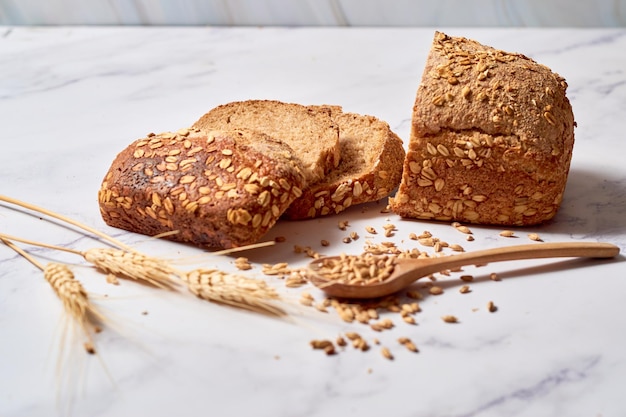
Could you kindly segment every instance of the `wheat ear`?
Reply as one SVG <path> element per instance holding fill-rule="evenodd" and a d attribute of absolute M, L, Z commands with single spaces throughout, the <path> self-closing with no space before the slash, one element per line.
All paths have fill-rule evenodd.
<path fill-rule="evenodd" d="M 6 234 L 0 233 L 0 239 L 25 243 L 31 245 L 43 247 L 75 254 L 81 256 L 88 262 L 92 264 L 100 271 L 107 274 L 113 274 L 119 278 L 130 279 L 150 284 L 163 289 L 173 289 L 176 283 L 172 277 L 175 275 L 181 276 L 182 274 L 169 265 L 167 261 L 136 252 L 127 252 L 121 249 L 109 248 L 94 248 L 86 251 L 82 251 L 22 238 Z"/>
<path fill-rule="evenodd" d="M 76 280 L 73 273 L 67 265 L 59 263 L 49 263 L 44 266 L 23 250 L 5 238 L 0 238 L 3 243 L 15 251 L 38 268 L 43 271 L 44 277 L 62 302 L 64 309 L 76 323 L 80 326 L 87 338 L 85 348 L 88 353 L 96 353 L 95 346 L 92 336 L 92 330 L 99 327 L 93 322 L 95 318 L 103 322 L 103 317 L 91 303 L 87 293 L 80 281 Z"/>
<path fill-rule="evenodd" d="M 81 253 L 87 261 L 93 264 L 96 268 L 105 273 L 109 273 L 121 278 L 132 279 L 140 282 L 144 282 L 163 289 L 174 289 L 176 283 L 173 279 L 174 276 L 180 276 L 185 275 L 171 266 L 167 261 L 137 252 L 127 252 L 123 250 L 111 248 L 94 248 Z"/>
<path fill-rule="evenodd" d="M 183 279 L 191 292 L 200 298 L 209 301 L 250 310 L 255 312 L 278 316 L 286 315 L 285 311 L 272 302 L 280 299 L 278 293 L 264 281 L 257 280 L 213 269 L 196 269 L 183 275 Z"/>

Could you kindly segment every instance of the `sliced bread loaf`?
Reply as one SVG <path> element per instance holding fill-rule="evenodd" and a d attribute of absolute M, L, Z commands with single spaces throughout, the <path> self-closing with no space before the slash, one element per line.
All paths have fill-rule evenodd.
<path fill-rule="evenodd" d="M 298 104 L 269 100 L 249 100 L 247 101 L 233 102 L 215 107 L 193 124 L 193 128 L 201 129 L 205 131 L 216 130 L 248 129 L 258 131 L 277 139 L 289 145 L 294 150 L 294 157 L 300 161 L 307 182 L 311 184 L 321 180 L 326 174 L 337 166 L 340 160 L 339 137 L 339 130 L 332 118 L 330 109 L 322 107 L 311 107 Z"/>
<path fill-rule="evenodd" d="M 303 195 L 291 204 L 284 216 L 290 219 L 302 219 L 338 213 L 353 205 L 378 200 L 388 196 L 399 184 L 402 174 L 402 166 L 405 155 L 402 141 L 390 128 L 388 124 L 372 116 L 341 112 L 341 106 L 330 107 L 334 121 L 339 126 L 341 161 L 338 167 L 330 172 L 324 179 L 304 189 Z"/>
<path fill-rule="evenodd" d="M 243 130 L 202 132 L 198 130 L 186 130 L 176 133 L 165 133 L 140 139 L 131 144 L 116 157 L 102 183 L 99 193 L 100 210 L 104 221 L 111 226 L 151 236 L 177 230 L 169 239 L 205 246 L 226 248 L 243 246 L 257 242 L 279 218 L 293 200 L 301 196 L 305 181 L 300 165 L 293 157 L 293 150 L 283 143 L 258 132 Z"/>

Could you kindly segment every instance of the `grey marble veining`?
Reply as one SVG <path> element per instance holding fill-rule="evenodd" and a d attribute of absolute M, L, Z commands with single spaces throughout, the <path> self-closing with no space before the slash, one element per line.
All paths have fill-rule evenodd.
<path fill-rule="evenodd" d="M 309 26 L 453 26 L 466 27 L 499 26 L 570 27 L 597 27 L 624 26 L 626 22 L 626 0 L 527 0 L 523 1 L 503 0 L 476 0 L 472 1 L 452 0 L 430 1 L 426 0 L 262 0 L 92 0 L 87 2 L 78 0 L 49 0 L 44 3 L 37 0 L 3 0 L 0 4 L 0 24 L 29 25 L 178 25 Z"/>
<path fill-rule="evenodd" d="M 622 387 L 626 384 L 626 314 L 622 311 L 626 289 L 624 258 L 604 261 L 575 259 L 497 264 L 465 270 L 475 277 L 470 294 L 459 294 L 460 279 L 441 279 L 444 295 L 424 297 L 415 327 L 404 323 L 394 314 L 395 328 L 378 334 L 365 326 L 343 323 L 333 312 L 324 314 L 297 304 L 301 289 L 287 289 L 281 280 L 262 276 L 258 267 L 251 272 L 270 281 L 291 304 L 289 320 L 274 320 L 127 282 L 113 287 L 78 257 L 48 249 L 31 249 L 39 261 L 67 261 L 110 320 L 97 338 L 101 361 L 84 353 L 79 335 L 60 343 L 65 318 L 58 301 L 37 269 L 0 245 L 0 413 L 3 417 L 64 415 L 69 409 L 75 416 L 169 415 L 270 416 L 380 415 L 452 417 L 527 416 L 612 416 L 626 413 Z M 133 140 L 146 134 L 188 126 L 213 106 L 237 99 L 268 98 L 311 104 L 340 104 L 347 110 L 384 118 L 407 143 L 414 96 L 433 33 L 433 29 L 374 28 L 4 28 L 0 28 L 0 193 L 37 204 L 93 226 L 154 255 L 188 260 L 233 271 L 232 258 L 215 260 L 195 248 L 158 241 L 106 227 L 100 217 L 95 194 L 113 157 Z M 292 251 L 294 243 L 330 253 L 361 250 L 366 238 L 376 242 L 387 240 L 381 235 L 366 237 L 365 226 L 395 223 L 399 231 L 389 239 L 404 247 L 411 245 L 407 234 L 427 230 L 443 240 L 475 249 L 526 242 L 525 234 L 537 231 L 546 242 L 579 240 L 610 241 L 626 250 L 626 170 L 623 165 L 626 97 L 626 31 L 618 29 L 444 29 L 447 33 L 473 38 L 502 49 L 525 53 L 565 76 L 578 125 L 574 155 L 563 206 L 554 221 L 542 226 L 517 230 L 518 239 L 502 239 L 497 228 L 473 226 L 474 243 L 446 224 L 406 221 L 380 211 L 381 205 L 358 206 L 341 216 L 305 222 L 280 222 L 267 237 L 288 236 L 286 244 L 245 253 L 256 264 L 286 261 L 296 268 L 308 259 Z M 83 250 L 103 243 L 0 202 L 0 232 Z M 391 349 L 395 361 L 383 359 L 376 344 L 366 353 L 349 348 L 330 358 L 308 346 L 313 338 L 331 338 L 353 329 Z M 346 246 L 336 223 L 346 218 L 363 239 Z M 395 339 L 408 335 L 420 348 L 418 355 L 405 351 Z M 447 325 L 439 318 L 448 313 L 460 317 L 459 325 Z M 491 299 L 499 309 L 489 314 L 484 307 Z M 322 249 L 319 239 L 330 239 L 331 247 Z M 320 291 L 304 288 L 321 301 Z M 488 279 L 495 271 L 502 281 Z"/>

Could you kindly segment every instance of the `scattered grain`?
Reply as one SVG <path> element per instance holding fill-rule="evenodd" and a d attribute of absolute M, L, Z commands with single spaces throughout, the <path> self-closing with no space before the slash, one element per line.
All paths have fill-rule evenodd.
<path fill-rule="evenodd" d="M 292 272 L 289 267 L 288 263 L 284 262 L 273 264 L 262 264 L 262 273 L 266 275 L 273 276 L 283 276 L 288 275 Z"/>
<path fill-rule="evenodd" d="M 311 347 L 316 350 L 322 350 L 328 355 L 332 355 L 336 353 L 333 343 L 329 340 L 311 340 L 310 343 Z"/>
<path fill-rule="evenodd" d="M 381 351 L 382 356 L 389 360 L 393 360 L 394 358 L 390 351 L 387 347 L 383 347 L 382 346 Z"/>
<path fill-rule="evenodd" d="M 402 313 L 413 314 L 417 313 L 421 311 L 421 309 L 418 303 L 414 302 L 410 303 L 405 303 L 401 305 L 401 309 Z"/>
<path fill-rule="evenodd" d="M 417 290 L 416 290 L 413 289 L 406 292 L 406 296 L 409 298 L 417 300 L 421 300 L 423 299 L 423 295 Z"/>
<path fill-rule="evenodd" d="M 450 244 L 448 247 L 452 250 L 456 252 L 463 252 L 465 251 L 463 247 L 461 245 L 455 244 Z"/>
<path fill-rule="evenodd" d="M 325 313 L 329 312 L 328 311 L 325 304 L 323 303 L 317 303 L 316 305 L 315 303 L 315 308 L 319 311 Z"/>
<path fill-rule="evenodd" d="M 300 287 L 308 283 L 308 281 L 304 275 L 305 274 L 298 272 L 300 271 L 292 271 L 290 275 L 285 280 L 285 286 L 289 288 L 293 288 Z"/>
<path fill-rule="evenodd" d="M 352 341 L 363 338 L 361 336 L 361 335 L 355 332 L 346 332 L 345 334 L 346 338 L 347 338 L 351 341 Z"/>
<path fill-rule="evenodd" d="M 444 291 L 442 287 L 437 286 L 433 286 L 429 289 L 429 293 L 432 295 L 440 295 L 444 293 Z"/>
<path fill-rule="evenodd" d="M 238 257 L 234 262 L 235 267 L 240 270 L 248 270 L 252 269 L 252 266 L 248 259 L 249 258 L 242 257 Z"/>
<path fill-rule="evenodd" d="M 393 322 L 389 319 L 384 319 L 377 322 L 371 324 L 370 327 L 372 330 L 377 331 L 389 330 L 393 328 L 394 326 Z"/>
<path fill-rule="evenodd" d="M 468 227 L 463 225 L 460 225 L 455 227 L 458 231 L 464 234 L 472 234 L 472 232 Z"/>
<path fill-rule="evenodd" d="M 472 282 L 474 279 L 475 278 L 471 275 L 464 275 L 460 276 L 460 279 L 465 282 Z"/>
<path fill-rule="evenodd" d="M 385 224 L 383 227 L 385 234 L 384 232 L 385 237 L 392 237 L 397 229 L 395 225 L 391 224 Z"/>
<path fill-rule="evenodd" d="M 366 340 L 362 339 L 358 339 L 358 340 L 353 341 L 353 346 L 358 349 L 365 352 L 366 351 L 368 351 L 370 347 Z"/>
<path fill-rule="evenodd" d="M 418 352 L 418 348 L 416 346 L 410 339 L 405 337 L 398 338 L 398 342 L 402 345 L 408 350 L 412 352 L 417 353 Z"/>
<path fill-rule="evenodd" d="M 445 315 L 441 317 L 444 322 L 449 323 L 457 323 L 458 321 L 457 317 L 453 315 Z"/>
<path fill-rule="evenodd" d="M 373 234 L 377 234 L 377 232 L 374 227 L 370 226 L 366 226 L 365 229 L 368 233 Z"/>

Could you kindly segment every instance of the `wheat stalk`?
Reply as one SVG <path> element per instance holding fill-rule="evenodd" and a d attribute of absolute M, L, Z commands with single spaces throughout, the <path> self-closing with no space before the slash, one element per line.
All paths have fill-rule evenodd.
<path fill-rule="evenodd" d="M 282 316 L 287 313 L 272 302 L 280 299 L 278 293 L 265 282 L 213 269 L 196 269 L 181 276 L 191 292 L 200 298 L 209 301 L 232 306 L 270 315 Z"/>
<path fill-rule="evenodd" d="M 11 235 L 0 233 L 0 239 L 4 239 L 75 254 L 81 256 L 103 273 L 112 274 L 119 278 L 130 279 L 150 284 L 163 289 L 173 289 L 176 283 L 172 277 L 183 277 L 184 273 L 173 267 L 165 260 L 143 254 L 137 251 L 129 252 L 121 249 L 109 248 L 93 248 L 86 251 L 82 251 L 51 244 L 40 242 Z M 214 256 L 220 256 L 242 251 L 260 248 L 274 245 L 275 241 L 268 241 L 211 253 Z"/>
<path fill-rule="evenodd" d="M 75 220 L 52 211 L 23 201 L 0 194 L 0 200 L 12 204 L 52 217 L 77 227 L 95 235 L 103 239 L 119 249 L 123 249 L 129 252 L 136 252 L 135 249 L 112 237 L 94 228 L 79 222 Z M 222 255 L 258 248 L 274 245 L 275 241 L 268 241 L 235 248 L 227 249 L 213 253 L 213 255 Z M 162 233 L 152 237 L 158 239 L 179 233 L 179 231 L 175 230 Z"/>
<path fill-rule="evenodd" d="M 234 253 L 260 248 L 271 246 L 275 245 L 276 242 L 272 240 L 273 241 L 268 241 L 237 247 L 227 249 L 219 250 L 221 251 L 212 252 L 211 255 L 216 256 L 228 255 Z"/>
<path fill-rule="evenodd" d="M 87 338 L 84 346 L 88 353 L 96 353 L 95 346 L 92 335 L 92 329 L 97 329 L 96 320 L 103 321 L 104 317 L 90 302 L 87 292 L 79 281 L 75 279 L 73 272 L 67 265 L 55 262 L 49 263 L 44 266 L 23 250 L 10 241 L 2 237 L 0 240 L 6 245 L 15 251 L 42 271 L 45 279 L 62 302 L 64 309 L 74 321 L 83 331 Z"/>
<path fill-rule="evenodd" d="M 0 233 L 0 238 L 71 253 L 82 256 L 86 261 L 94 265 L 99 271 L 125 279 L 130 279 L 150 284 L 163 289 L 174 289 L 177 282 L 172 278 L 177 277 L 183 280 L 192 293 L 203 299 L 255 311 L 279 316 L 285 313 L 267 301 L 278 299 L 278 295 L 273 288 L 269 287 L 265 282 L 225 273 L 217 270 L 199 269 L 189 272 L 183 272 L 171 266 L 167 261 L 135 252 L 130 253 L 123 250 L 112 248 L 95 248 L 85 251 L 81 251 Z M 245 247 L 229 249 L 218 252 L 219 256 L 248 249 L 252 249 L 274 245 L 273 241 L 250 245 Z"/>
<path fill-rule="evenodd" d="M 107 241 L 118 248 L 126 250 L 130 252 L 134 252 L 134 249 L 114 238 L 94 228 L 62 215 L 41 207 L 6 196 L 0 194 L 0 200 L 5 202 L 26 208 L 57 219 L 77 227 L 95 235 Z"/>
<path fill-rule="evenodd" d="M 118 248 L 99 248 L 81 251 L 0 234 L 0 240 L 18 250 L 8 239 L 73 253 L 81 256 L 102 272 L 151 284 L 161 288 L 173 289 L 175 282 L 172 277 L 177 277 L 185 281 L 189 289 L 200 298 L 258 312 L 280 316 L 286 313 L 268 301 L 278 299 L 277 293 L 265 283 L 240 276 L 235 276 L 216 270 L 201 269 L 185 273 L 174 268 L 166 261 L 145 255 L 96 229 L 80 223 L 72 219 L 44 208 L 9 197 L 0 194 L 0 200 L 12 204 L 50 216 L 82 229 L 107 241 Z M 226 255 L 231 253 L 274 245 L 274 240 L 215 252 L 214 256 Z M 22 255 L 33 261 L 23 250 Z M 174 231 L 158 236 L 164 237 Z"/>

